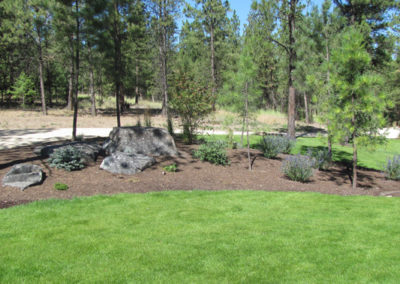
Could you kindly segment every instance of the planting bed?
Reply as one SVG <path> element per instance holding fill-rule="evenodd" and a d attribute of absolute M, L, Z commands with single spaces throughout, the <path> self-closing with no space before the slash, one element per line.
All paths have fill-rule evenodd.
<path fill-rule="evenodd" d="M 192 153 L 199 145 L 185 145 L 177 141 L 177 147 L 181 156 L 174 158 L 157 158 L 157 163 L 153 166 L 140 173 L 131 176 L 111 174 L 99 168 L 103 157 L 99 157 L 96 164 L 79 171 L 68 172 L 49 167 L 46 159 L 37 157 L 33 152 L 34 145 L 0 151 L 0 179 L 4 176 L 14 164 L 29 162 L 43 167 L 46 177 L 42 184 L 27 188 L 25 191 L 10 187 L 0 187 L 0 209 L 37 200 L 56 198 L 68 199 L 78 196 L 88 196 L 100 194 L 131 193 L 139 193 L 153 191 L 176 190 L 235 190 L 239 189 L 252 190 L 281 191 L 308 191 L 342 195 L 381 195 L 400 196 L 400 182 L 385 179 L 383 173 L 376 171 L 361 169 L 358 177 L 359 181 L 357 190 L 352 190 L 349 171 L 344 165 L 336 165 L 327 171 L 317 171 L 308 183 L 301 183 L 288 180 L 281 172 L 282 162 L 286 155 L 279 155 L 277 159 L 266 159 L 258 150 L 252 150 L 252 158 L 256 157 L 252 171 L 248 171 L 247 167 L 248 163 L 246 150 L 242 149 L 228 151 L 230 166 L 217 166 L 206 162 L 202 162 L 192 157 Z M 65 191 L 58 191 L 54 189 L 54 184 L 58 182 L 65 183 L 69 188 Z M 165 172 L 164 167 L 173 163 L 178 166 L 177 172 Z"/>

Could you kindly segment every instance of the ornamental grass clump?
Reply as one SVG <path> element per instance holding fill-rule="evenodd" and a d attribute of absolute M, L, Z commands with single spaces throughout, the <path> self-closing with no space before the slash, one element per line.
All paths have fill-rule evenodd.
<path fill-rule="evenodd" d="M 194 157 L 195 157 L 203 161 L 207 161 L 214 164 L 219 165 L 225 165 L 229 164 L 229 161 L 226 152 L 226 144 L 224 141 L 218 140 L 216 141 L 211 141 L 207 142 L 204 144 L 200 145 L 198 149 L 194 153 Z"/>
<path fill-rule="evenodd" d="M 394 156 L 392 160 L 390 159 L 388 159 L 387 163 L 384 170 L 385 172 L 386 177 L 389 179 L 396 180 L 400 180 L 400 155 L 396 155 L 398 156 Z"/>
<path fill-rule="evenodd" d="M 312 159 L 310 157 L 301 155 L 297 155 L 295 156 L 289 156 L 284 162 L 282 166 L 282 172 L 291 180 L 297 181 L 304 182 L 308 181 L 313 174 L 313 169 L 314 163 Z"/>
<path fill-rule="evenodd" d="M 309 149 L 307 155 L 313 160 L 315 169 L 323 170 L 327 170 L 332 164 L 331 154 L 329 153 L 328 149 L 317 150 L 313 151 L 314 150 Z"/>
<path fill-rule="evenodd" d="M 274 158 L 279 154 L 281 153 L 288 154 L 290 153 L 295 144 L 295 140 L 290 138 L 286 136 L 281 136 L 267 135 L 265 136 L 264 136 L 260 144 L 261 151 L 262 151 L 265 157 L 270 158 Z"/>
<path fill-rule="evenodd" d="M 71 146 L 66 146 L 68 147 L 63 147 L 55 150 L 50 156 L 49 160 L 48 158 L 48 163 L 49 161 L 51 167 L 54 167 L 59 169 L 63 169 L 69 171 L 78 170 L 82 169 L 86 165 L 84 165 L 81 152 L 75 148 Z"/>

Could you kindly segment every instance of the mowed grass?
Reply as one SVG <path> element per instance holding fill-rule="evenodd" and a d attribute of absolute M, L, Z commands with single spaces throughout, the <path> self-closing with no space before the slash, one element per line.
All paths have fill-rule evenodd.
<path fill-rule="evenodd" d="M 374 148 L 368 147 L 358 147 L 358 160 L 357 165 L 366 168 L 378 170 L 383 170 L 386 164 L 388 159 L 392 159 L 396 155 L 400 155 L 400 139 L 388 139 L 385 144 L 375 146 Z M 296 142 L 296 146 L 292 152 L 294 154 L 307 154 L 308 149 L 327 149 L 327 138 L 298 138 Z M 334 161 L 343 162 L 351 162 L 353 157 L 353 151 L 352 146 L 343 146 L 339 144 L 333 144 L 332 152 Z"/>
<path fill-rule="evenodd" d="M 380 197 L 353 196 L 349 197 L 333 196 L 311 193 L 295 193 L 240 191 L 223 191 L 219 192 L 191 191 L 90 197 L 71 200 L 51 200 L 0 210 L 0 283 L 127 283 L 159 282 L 164 283 L 190 282 L 197 283 L 285 283 L 397 283 L 400 278 L 400 199 Z"/>

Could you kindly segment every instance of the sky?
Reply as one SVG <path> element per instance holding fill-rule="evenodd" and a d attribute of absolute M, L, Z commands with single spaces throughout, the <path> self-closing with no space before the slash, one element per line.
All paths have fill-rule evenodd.
<path fill-rule="evenodd" d="M 253 0 L 228 0 L 232 11 L 235 10 L 239 18 L 241 26 L 241 31 L 243 31 L 243 25 L 247 23 L 247 19 Z M 324 0 L 310 0 L 310 4 L 315 4 L 319 6 L 321 6 Z M 189 0 L 188 2 L 193 2 Z"/>
<path fill-rule="evenodd" d="M 250 0 L 228 0 L 232 11 L 235 10 L 240 20 L 241 26 L 241 31 L 243 28 L 244 24 L 248 23 L 247 22 L 247 18 L 250 10 L 251 4 L 254 1 Z M 310 0 L 310 3 L 313 7 L 313 3 L 315 5 L 321 6 L 324 0 Z"/>

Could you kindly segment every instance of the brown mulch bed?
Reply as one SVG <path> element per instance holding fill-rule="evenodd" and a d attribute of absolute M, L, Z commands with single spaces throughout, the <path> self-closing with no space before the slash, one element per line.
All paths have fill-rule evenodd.
<path fill-rule="evenodd" d="M 191 153 L 198 145 L 186 145 L 176 142 L 181 156 L 175 158 L 167 157 L 157 158 L 158 163 L 142 172 L 131 176 L 111 174 L 99 168 L 103 157 L 99 157 L 97 163 L 80 171 L 67 172 L 49 167 L 45 159 L 36 156 L 33 152 L 34 146 L 29 146 L 0 151 L 0 180 L 7 173 L 14 164 L 29 162 L 42 166 L 45 172 L 46 177 L 42 184 L 30 187 L 24 191 L 10 187 L 0 187 L 0 209 L 37 200 L 56 198 L 68 199 L 78 196 L 89 196 L 99 194 L 136 193 L 170 190 L 255 190 L 278 191 L 305 191 L 344 195 L 369 195 L 378 196 L 383 195 L 400 196 L 400 182 L 386 180 L 381 172 L 366 170 L 359 170 L 358 190 L 352 190 L 349 173 L 345 166 L 336 165 L 327 171 L 316 171 L 310 182 L 302 183 L 291 181 L 284 177 L 281 171 L 281 167 L 284 155 L 275 160 L 264 158 L 258 150 L 252 150 L 252 156 L 256 158 L 254 162 L 252 171 L 248 171 L 247 152 L 242 149 L 229 151 L 230 166 L 218 166 L 192 158 Z M 165 173 L 163 167 L 172 163 L 177 163 L 179 171 L 173 173 Z M 66 191 L 58 191 L 53 188 L 56 182 L 66 183 L 70 188 Z"/>

